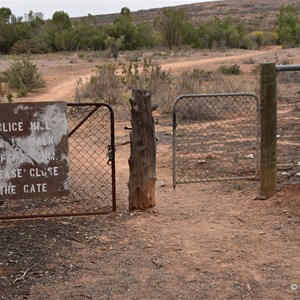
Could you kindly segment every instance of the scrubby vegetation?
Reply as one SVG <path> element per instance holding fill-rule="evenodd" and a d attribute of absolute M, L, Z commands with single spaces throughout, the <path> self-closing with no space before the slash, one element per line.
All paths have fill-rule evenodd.
<path fill-rule="evenodd" d="M 180 95 L 187 94 L 194 94 L 224 92 L 239 92 L 243 90 L 245 82 L 241 79 L 237 81 L 232 78 L 237 75 L 241 75 L 242 71 L 238 65 L 223 66 L 215 71 L 208 71 L 198 68 L 184 71 L 178 74 L 171 74 L 169 71 L 163 70 L 159 64 L 152 61 L 151 58 L 145 58 L 138 62 L 132 62 L 128 60 L 127 63 L 119 64 L 115 62 L 111 63 L 107 63 L 96 67 L 93 75 L 87 79 L 80 78 L 77 82 L 77 87 L 74 98 L 75 102 L 89 102 L 98 101 L 105 102 L 112 105 L 119 105 L 123 106 L 127 101 L 131 94 L 131 89 L 142 89 L 150 91 L 152 95 L 152 101 L 159 105 L 159 110 L 163 113 L 171 113 L 174 100 Z"/>
<path fill-rule="evenodd" d="M 269 32 L 258 30 L 249 31 L 250 27 L 242 22 L 236 22 L 229 14 L 224 17 L 216 17 L 194 24 L 183 9 L 166 8 L 161 10 L 161 14 L 151 22 L 136 22 L 128 8 L 124 7 L 113 23 L 102 25 L 97 25 L 92 15 L 74 20 L 64 11 L 56 11 L 50 20 L 44 20 L 43 15 L 31 11 L 23 17 L 16 17 L 9 8 L 0 7 L 0 53 L 6 54 L 41 53 L 64 51 L 81 51 L 78 55 L 90 50 L 94 51 L 105 50 L 115 61 L 96 67 L 94 73 L 89 79 L 78 79 L 75 101 L 91 101 L 100 100 L 112 104 L 116 104 L 129 95 L 132 88 L 141 88 L 150 90 L 153 95 L 153 100 L 159 102 L 161 111 L 168 112 L 176 95 L 188 93 L 208 92 L 206 82 L 210 81 L 215 82 L 222 81 L 223 90 L 234 91 L 230 83 L 224 88 L 224 75 L 241 75 L 242 71 L 238 65 L 227 66 L 223 65 L 215 72 L 209 72 L 199 69 L 190 70 L 176 76 L 172 76 L 149 58 L 140 61 L 140 56 L 136 54 L 140 49 L 166 47 L 172 52 L 180 47 L 202 49 L 215 49 L 234 48 L 259 49 L 264 45 L 280 43 L 285 47 L 296 47 L 300 45 L 300 21 L 296 7 L 292 5 L 282 5 L 279 12 L 276 25 L 278 29 Z M 45 86 L 45 82 L 35 66 L 28 57 L 23 57 L 14 61 L 9 69 L 0 76 L 0 84 L 6 83 L 11 89 L 6 96 L 3 90 L 3 86 L 0 86 L 0 101 L 12 101 L 15 94 L 11 95 L 11 90 L 15 90 L 18 97 L 26 96 L 29 91 Z M 119 54 L 126 50 L 132 51 L 126 62 L 120 65 L 118 61 Z M 249 58 L 247 64 L 255 64 L 253 59 Z M 252 69 L 257 72 L 257 66 Z M 93 59 L 90 55 L 88 59 Z"/>
<path fill-rule="evenodd" d="M 298 11 L 295 6 L 287 5 L 283 5 L 280 10 L 279 16 L 278 19 L 278 28 L 279 40 L 281 44 L 285 47 L 298 47 L 300 44 L 300 20 L 298 15 Z"/>
<path fill-rule="evenodd" d="M 172 80 L 171 76 L 169 72 L 163 71 L 159 65 L 152 62 L 151 59 L 144 59 L 142 64 L 129 62 L 121 64 L 121 70 L 117 70 L 118 65 L 115 63 L 109 63 L 97 66 L 93 75 L 85 82 L 82 78 L 78 81 L 75 96 L 75 101 L 79 102 L 86 101 L 104 101 L 110 104 L 120 104 L 123 99 L 128 99 L 131 89 L 145 89 L 150 91 L 155 99 L 159 95 L 165 90 L 169 90 Z"/>
<path fill-rule="evenodd" d="M 112 104 L 116 104 L 120 98 L 122 86 L 121 78 L 116 75 L 116 64 L 108 63 L 100 66 L 96 66 L 94 73 L 85 83 L 81 77 L 77 82 L 77 86 L 75 96 L 75 102 L 90 101 L 96 101 L 100 99 L 105 102 Z"/>
<path fill-rule="evenodd" d="M 242 72 L 239 66 L 235 64 L 231 66 L 229 66 L 223 65 L 219 67 L 218 71 L 222 74 L 225 75 L 241 75 L 242 73 Z"/>
<path fill-rule="evenodd" d="M 296 7 L 291 5 L 283 5 L 278 15 L 277 26 L 277 32 L 254 31 L 250 32 L 245 23 L 233 21 L 230 15 L 222 18 L 217 17 L 194 24 L 183 9 L 163 8 L 161 13 L 152 23 L 146 22 L 136 23 L 129 9 L 125 6 L 113 23 L 104 25 L 95 25 L 95 17 L 91 15 L 74 20 L 64 11 L 56 11 L 50 20 L 44 20 L 42 13 L 35 13 L 31 11 L 23 17 L 16 17 L 9 8 L 4 7 L 0 8 L 0 53 L 43 53 L 53 51 L 102 50 L 109 49 L 113 57 L 117 59 L 119 51 L 126 50 L 134 50 L 142 48 L 150 48 L 160 46 L 165 46 L 171 49 L 182 45 L 186 45 L 196 48 L 244 48 L 248 49 L 261 47 L 266 44 L 280 43 L 286 47 L 294 47 L 300 45 L 300 22 Z"/>
<path fill-rule="evenodd" d="M 34 89 L 40 88 L 45 86 L 45 82 L 41 74 L 38 70 L 36 65 L 31 62 L 29 57 L 20 57 L 22 58 L 15 59 L 12 64 L 11 67 L 2 73 L 1 78 L 2 81 L 7 82 L 10 88 L 17 92 L 17 97 L 23 97 L 27 95 L 29 91 L 31 91 Z M 8 96 L 9 103 L 13 96 Z"/>

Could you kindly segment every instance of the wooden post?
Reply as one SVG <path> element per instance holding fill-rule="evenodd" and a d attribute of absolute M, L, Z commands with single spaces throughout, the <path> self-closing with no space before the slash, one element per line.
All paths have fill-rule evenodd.
<path fill-rule="evenodd" d="M 158 107 L 151 105 L 151 96 L 148 91 L 140 90 L 133 90 L 130 100 L 131 110 L 131 123 L 132 127 L 131 138 L 131 151 L 129 161 L 128 160 L 130 173 L 128 185 L 129 191 L 129 210 L 139 209 L 144 210 L 155 206 L 156 163 L 156 146 L 155 129 L 152 115 L 152 111 Z"/>
<path fill-rule="evenodd" d="M 260 66 L 260 90 L 261 112 L 261 130 L 260 163 L 260 199 L 266 199 L 272 196 L 276 192 L 277 170 L 277 117 L 276 74 L 275 63 L 262 63 Z"/>

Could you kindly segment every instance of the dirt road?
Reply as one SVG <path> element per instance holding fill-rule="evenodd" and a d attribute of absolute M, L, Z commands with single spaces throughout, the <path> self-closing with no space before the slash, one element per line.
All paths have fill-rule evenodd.
<path fill-rule="evenodd" d="M 37 61 L 40 66 L 48 85 L 47 87 L 32 94 L 25 98 L 26 101 L 50 101 L 54 100 L 67 101 L 72 101 L 75 93 L 78 78 L 87 79 L 92 73 L 95 63 L 78 60 L 71 64 L 65 61 L 57 67 L 51 60 L 48 67 L 48 61 Z M 158 61 L 164 70 L 170 70 L 171 73 L 177 73 L 187 69 L 200 68 L 211 70 L 217 69 L 218 65 L 227 63 L 232 64 L 236 63 L 240 65 L 249 58 L 251 58 L 257 62 L 264 61 L 266 57 L 274 56 L 279 51 L 280 53 L 280 47 L 270 47 L 263 50 L 257 51 L 242 50 L 234 51 L 225 51 L 217 54 L 214 52 L 207 52 L 197 55 L 197 53 L 186 57 L 176 57 L 170 58 L 171 62 L 163 60 Z M 57 70 L 59 67 L 59 71 L 53 74 L 52 69 Z M 49 73 L 49 65 L 50 67 L 50 76 Z"/>

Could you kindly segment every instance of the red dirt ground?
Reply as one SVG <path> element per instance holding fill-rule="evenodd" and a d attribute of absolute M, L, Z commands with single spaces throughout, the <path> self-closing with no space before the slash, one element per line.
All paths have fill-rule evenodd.
<path fill-rule="evenodd" d="M 171 127 L 157 127 L 157 131 L 167 139 L 165 143 L 158 142 L 157 155 L 157 176 L 159 185 L 156 189 L 157 205 L 154 209 L 144 212 L 127 210 L 127 192 L 129 146 L 125 143 L 129 136 L 123 129 L 130 121 L 120 120 L 116 122 L 117 201 L 119 210 L 115 213 L 93 217 L 8 221 L 0 222 L 1 233 L 0 260 L 0 300 L 37 299 L 139 299 L 300 299 L 300 232 L 300 182 L 296 180 L 289 185 L 285 185 L 271 198 L 265 201 L 253 201 L 258 193 L 258 181 L 217 182 L 179 185 L 174 192 L 172 185 L 172 160 Z M 65 100 L 70 102 L 74 94 L 76 78 L 88 76 L 97 62 L 88 62 L 78 59 L 72 64 L 64 57 L 57 59 L 44 56 L 36 61 L 44 74 L 48 84 L 46 88 L 27 97 L 23 101 Z M 242 62 L 251 57 L 257 62 L 267 59 L 284 58 L 293 53 L 276 48 L 259 51 L 246 51 L 238 50 L 206 55 L 193 54 L 189 57 L 174 56 L 163 65 L 176 72 L 189 67 L 214 68 L 222 63 L 237 63 L 246 69 L 250 66 Z M 291 290 L 291 284 L 299 285 L 297 290 Z"/>

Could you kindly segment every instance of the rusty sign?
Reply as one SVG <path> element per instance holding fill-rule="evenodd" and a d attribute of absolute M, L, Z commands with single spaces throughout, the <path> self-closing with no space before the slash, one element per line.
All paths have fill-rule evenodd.
<path fill-rule="evenodd" d="M 41 198 L 68 195 L 70 187 L 69 170 L 68 147 L 67 122 L 66 112 L 67 106 L 65 102 L 40 102 L 38 103 L 6 103 L 0 104 L 0 200 L 11 199 L 36 198 Z"/>

